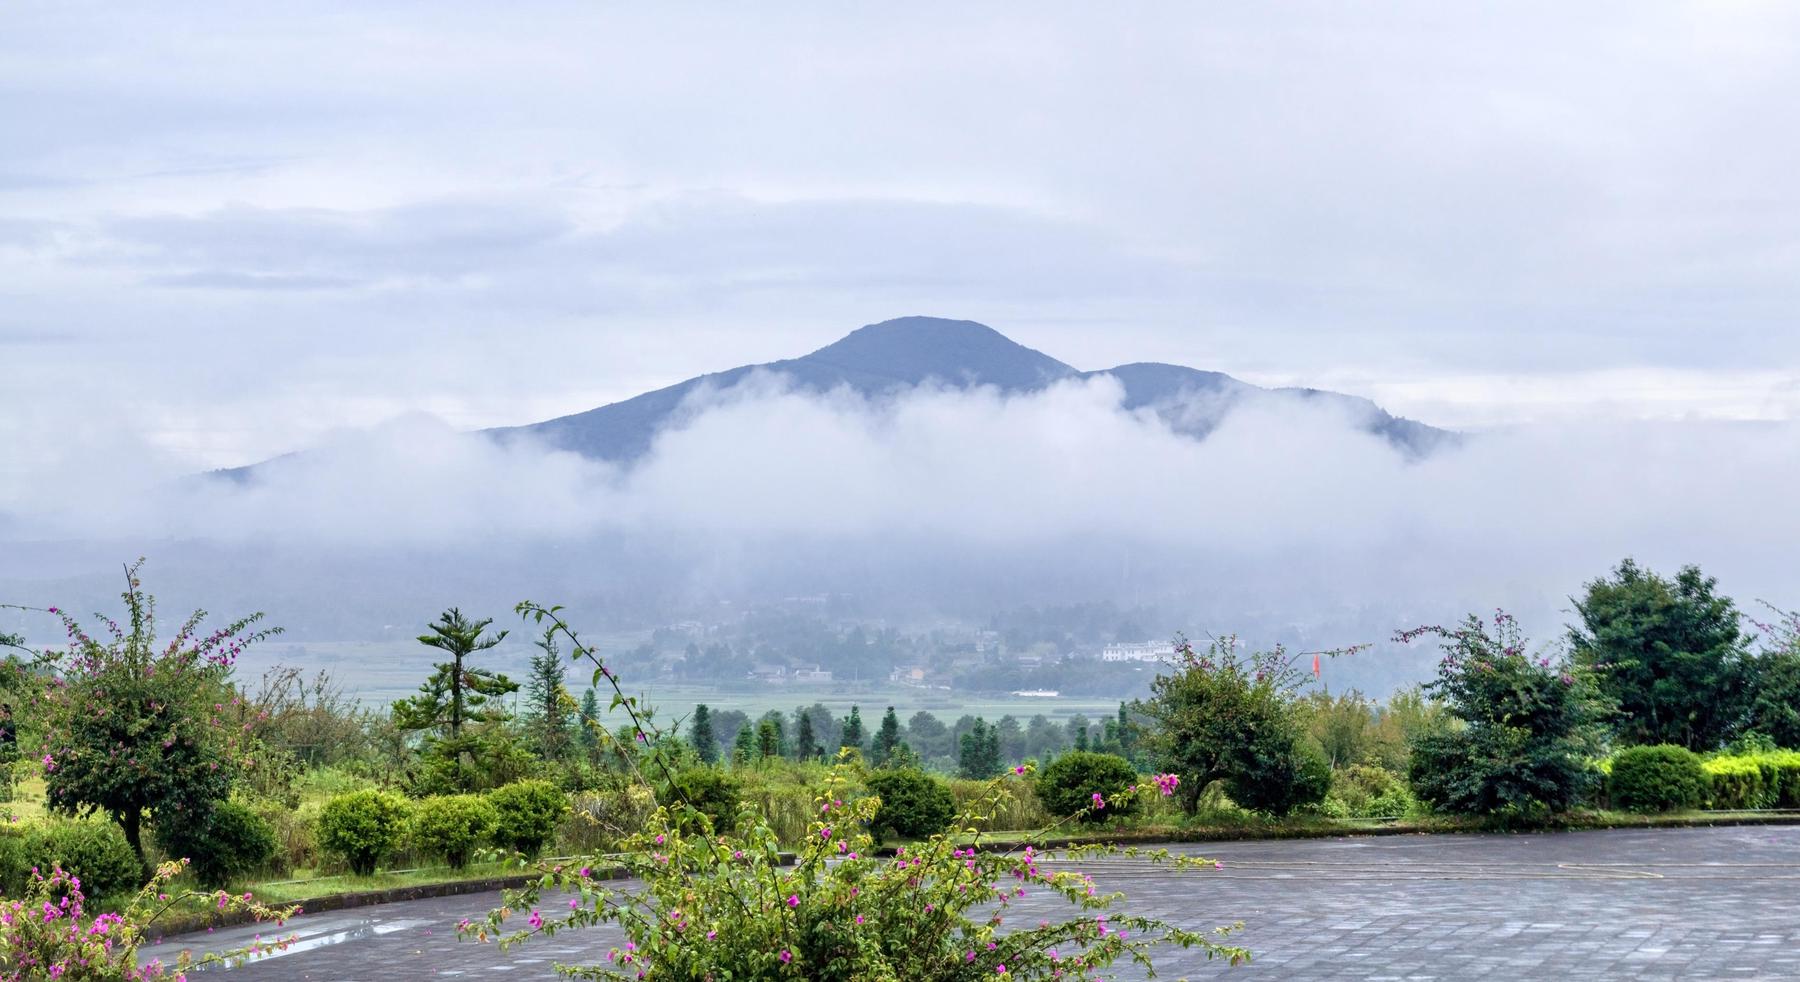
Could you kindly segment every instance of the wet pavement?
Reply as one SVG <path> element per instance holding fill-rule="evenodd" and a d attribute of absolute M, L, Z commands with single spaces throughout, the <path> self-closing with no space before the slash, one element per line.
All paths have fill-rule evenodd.
<path fill-rule="evenodd" d="M 1493 979 L 1800 979 L 1800 827 L 1756 827 L 1509 835 L 1371 837 L 1300 841 L 1223 843 L 1180 849 L 1223 860 L 1224 870 L 1173 871 L 1123 859 L 1082 863 L 1103 888 L 1125 891 L 1127 911 L 1199 929 L 1243 920 L 1236 942 L 1252 949 L 1254 963 L 1234 970 L 1173 949 L 1156 959 L 1163 978 L 1220 973 L 1265 979 L 1454 980 Z M 300 942 L 288 951 L 222 973 L 242 982 L 385 982 L 442 976 L 532 980 L 556 978 L 555 964 L 595 964 L 622 937 L 610 927 L 564 933 L 507 950 L 457 940 L 453 924 L 463 917 L 481 917 L 500 897 L 489 893 L 302 916 L 288 925 Z M 246 927 L 169 939 L 155 952 L 165 955 L 179 945 L 218 951 L 242 945 L 264 928 Z M 1027 898 L 1014 915 L 1033 921 L 1069 909 L 1046 899 Z M 1142 976 L 1121 966 L 1121 979 Z"/>

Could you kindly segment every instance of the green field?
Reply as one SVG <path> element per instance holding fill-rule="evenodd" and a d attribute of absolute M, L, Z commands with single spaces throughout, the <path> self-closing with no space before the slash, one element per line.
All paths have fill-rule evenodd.
<path fill-rule="evenodd" d="M 966 713 L 992 720 L 1010 714 L 1023 720 L 1040 713 L 1059 721 L 1081 713 L 1092 718 L 1117 712 L 1117 699 L 1068 697 L 1042 698 L 984 696 L 884 683 L 769 684 L 745 681 L 729 686 L 665 682 L 634 685 L 626 678 L 627 694 L 646 696 L 664 718 L 685 717 L 698 702 L 719 710 L 739 710 L 755 716 L 774 708 L 786 711 L 820 701 L 842 717 L 854 705 L 861 705 L 866 719 L 892 705 L 903 718 L 924 709 L 949 722 Z M 386 641 L 272 643 L 246 654 L 238 666 L 237 677 L 252 693 L 262 672 L 277 665 L 300 667 L 308 673 L 323 669 L 351 696 L 370 706 L 381 706 L 413 693 L 432 670 L 435 652 L 410 639 Z M 522 680 L 533 648 L 510 641 L 483 658 L 483 664 Z M 568 684 L 578 694 L 589 681 L 581 666 L 571 666 Z M 603 648 L 627 646 L 640 640 L 634 636 L 596 640 Z"/>

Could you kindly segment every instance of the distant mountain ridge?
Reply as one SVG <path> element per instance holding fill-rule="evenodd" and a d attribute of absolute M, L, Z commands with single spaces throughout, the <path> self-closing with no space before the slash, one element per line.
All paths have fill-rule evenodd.
<path fill-rule="evenodd" d="M 1124 390 L 1123 408 L 1152 410 L 1177 432 L 1200 438 L 1213 431 L 1232 409 L 1256 400 L 1324 401 L 1342 408 L 1366 431 L 1380 436 L 1410 458 L 1421 458 L 1460 439 L 1456 433 L 1392 415 L 1368 399 L 1309 388 L 1265 389 L 1223 374 L 1162 363 L 1134 363 L 1087 373 L 1016 342 L 988 326 L 972 321 L 910 316 L 868 325 L 829 345 L 801 357 L 707 374 L 609 405 L 537 423 L 480 431 L 493 436 L 528 434 L 558 448 L 609 461 L 630 462 L 648 453 L 656 436 L 693 392 L 703 387 L 729 391 L 756 371 L 784 375 L 797 390 L 822 393 L 846 387 L 866 397 L 888 396 L 929 382 L 960 388 L 990 386 L 1009 394 L 1032 392 L 1064 380 L 1112 375 Z"/>
<path fill-rule="evenodd" d="M 798 390 L 822 394 L 844 387 L 870 398 L 890 396 L 929 382 L 961 389 L 988 385 L 1008 394 L 1032 393 L 1060 381 L 1110 375 L 1124 388 L 1124 409 L 1153 411 L 1177 432 L 1203 439 L 1235 408 L 1260 400 L 1324 401 L 1340 407 L 1366 431 L 1381 436 L 1407 457 L 1417 459 L 1460 440 L 1458 434 L 1392 415 L 1368 399 L 1309 388 L 1266 389 L 1219 373 L 1160 363 L 1133 363 L 1086 373 L 1036 350 L 1020 345 L 989 326 L 970 321 L 912 315 L 865 326 L 833 343 L 801 357 L 706 374 L 615 403 L 536 423 L 478 431 L 490 437 L 529 435 L 556 448 L 611 462 L 630 463 L 648 454 L 658 433 L 673 421 L 688 398 L 703 387 L 725 392 L 759 372 L 782 375 Z M 214 472 L 218 476 L 244 481 L 259 464 Z"/>

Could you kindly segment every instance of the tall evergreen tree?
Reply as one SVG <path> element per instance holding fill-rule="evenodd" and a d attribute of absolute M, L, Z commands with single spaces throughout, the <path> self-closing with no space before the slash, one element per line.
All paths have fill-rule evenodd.
<path fill-rule="evenodd" d="M 756 752 L 758 757 L 764 759 L 780 757 L 782 748 L 779 724 L 766 716 L 759 721 L 756 734 Z"/>
<path fill-rule="evenodd" d="M 900 725 L 894 706 L 889 706 L 874 738 L 871 749 L 871 763 L 877 767 L 884 766 L 894 751 L 901 744 Z"/>
<path fill-rule="evenodd" d="M 550 760 L 560 759 L 567 750 L 569 742 L 570 702 L 564 688 L 566 670 L 552 629 L 547 629 L 543 637 L 535 642 L 538 652 L 532 656 L 526 685 L 528 697 L 528 720 L 532 737 L 540 753 Z"/>
<path fill-rule="evenodd" d="M 853 704 L 851 712 L 844 722 L 840 747 L 856 749 L 860 754 L 864 749 L 864 730 L 859 707 Z"/>
<path fill-rule="evenodd" d="M 697 704 L 691 721 L 690 740 L 701 760 L 709 764 L 717 763 L 719 755 L 719 746 L 714 734 L 709 707 L 705 704 Z"/>
<path fill-rule="evenodd" d="M 959 760 L 959 775 L 969 779 L 984 780 L 997 776 L 1002 770 L 998 730 L 978 718 L 974 727 L 961 738 Z"/>
<path fill-rule="evenodd" d="M 586 750 L 591 752 L 599 743 L 598 733 L 595 728 L 600 717 L 600 710 L 596 690 L 590 686 L 583 695 L 578 713 L 577 742 Z"/>
<path fill-rule="evenodd" d="M 821 756 L 821 751 L 814 733 L 811 716 L 803 709 L 796 711 L 797 721 L 797 731 L 795 743 L 796 758 L 801 761 L 814 760 Z"/>
<path fill-rule="evenodd" d="M 395 720 L 401 730 L 435 730 L 452 741 L 460 740 L 466 723 L 484 722 L 500 718 L 500 708 L 483 709 L 493 698 L 517 691 L 518 685 L 497 672 L 465 665 L 471 656 L 499 645 L 508 632 L 482 636 L 492 618 L 472 622 L 453 607 L 428 628 L 432 633 L 419 636 L 419 643 L 446 651 L 452 660 L 436 664 L 434 673 L 421 687 L 420 695 L 398 701 L 392 706 Z"/>
<path fill-rule="evenodd" d="M 733 761 L 735 765 L 741 766 L 747 764 L 757 756 L 757 734 L 749 724 L 745 723 L 738 731 L 733 744 Z"/>

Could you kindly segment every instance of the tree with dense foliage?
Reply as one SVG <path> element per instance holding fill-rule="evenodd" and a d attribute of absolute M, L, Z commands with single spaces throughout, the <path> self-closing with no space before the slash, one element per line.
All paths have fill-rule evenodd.
<path fill-rule="evenodd" d="M 973 728 L 961 737 L 959 750 L 958 775 L 966 779 L 983 780 L 998 776 L 1004 768 L 1000 750 L 998 729 L 987 724 L 984 719 L 977 719 Z"/>
<path fill-rule="evenodd" d="M 949 757 L 953 753 L 950 730 L 930 711 L 921 710 L 909 718 L 906 729 L 908 743 L 926 760 L 942 757 Z"/>
<path fill-rule="evenodd" d="M 860 753 L 864 750 L 865 734 L 859 706 L 853 705 L 850 713 L 843 723 L 840 747 L 855 749 Z"/>
<path fill-rule="evenodd" d="M 1573 602 L 1581 623 L 1568 631 L 1576 664 L 1593 672 L 1600 692 L 1618 708 L 1611 725 L 1621 741 L 1630 744 L 1676 744 L 1701 752 L 1718 749 L 1740 729 L 1750 709 L 1752 670 L 1734 601 L 1715 592 L 1716 581 L 1692 565 L 1683 567 L 1671 582 L 1628 559 L 1623 560 L 1611 576 L 1588 583 L 1584 595 Z"/>
<path fill-rule="evenodd" d="M 71 638 L 68 650 L 55 657 L 56 680 L 42 692 L 40 707 L 44 730 L 42 759 L 48 804 L 55 812 L 89 814 L 101 811 L 117 823 L 140 862 L 144 864 L 143 823 L 150 814 L 159 822 L 203 822 L 215 805 L 229 798 L 236 775 L 255 764 L 255 753 L 240 727 L 227 724 L 228 705 L 238 698 L 229 685 L 233 664 L 245 648 L 279 631 L 255 628 L 262 614 L 241 618 L 203 636 L 198 627 L 206 612 L 195 611 L 166 643 L 156 641 L 155 598 L 141 591 L 138 562 L 126 569 L 126 627 L 106 618 L 104 640 L 89 634 L 73 617 L 53 607 Z"/>
<path fill-rule="evenodd" d="M 1151 682 L 1152 699 L 1134 704 L 1135 712 L 1150 721 L 1143 745 L 1162 768 L 1181 776 L 1181 806 L 1190 813 L 1197 811 L 1203 790 L 1221 779 L 1233 801 L 1246 808 L 1281 815 L 1322 800 L 1329 786 L 1329 765 L 1307 744 L 1297 716 L 1296 699 L 1310 677 L 1297 666 L 1297 657 L 1280 647 L 1241 657 L 1235 636 L 1214 640 L 1205 652 L 1198 652 L 1184 639 L 1177 639 L 1177 662 Z"/>
<path fill-rule="evenodd" d="M 1418 797 L 1445 811 L 1470 814 L 1499 814 L 1529 817 L 1565 811 L 1577 804 L 1596 786 L 1600 775 L 1591 762 L 1601 746 L 1602 701 L 1595 692 L 1589 669 L 1575 662 L 1560 663 L 1530 654 L 1514 618 L 1498 611 L 1489 623 L 1472 614 L 1456 629 L 1430 626 L 1399 633 L 1397 640 L 1405 643 L 1427 635 L 1438 637 L 1444 653 L 1435 678 L 1424 689 L 1444 701 L 1447 711 L 1464 725 L 1423 736 L 1412 752 L 1410 779 Z"/>
<path fill-rule="evenodd" d="M 1751 731 L 1762 735 L 1778 747 L 1800 749 L 1800 613 L 1776 609 L 1774 623 L 1753 622 L 1761 632 L 1761 652 L 1755 660 L 1755 677 L 1747 727 Z"/>
<path fill-rule="evenodd" d="M 690 726 L 690 740 L 696 753 L 702 761 L 708 764 L 716 763 L 719 756 L 719 746 L 713 729 L 710 708 L 705 704 L 699 704 L 695 707 Z"/>
<path fill-rule="evenodd" d="M 534 642 L 537 649 L 530 662 L 526 685 L 528 708 L 526 719 L 533 742 L 541 754 L 549 760 L 560 760 L 569 748 L 572 701 L 565 689 L 566 667 L 554 637 L 547 634 Z"/>
<path fill-rule="evenodd" d="M 600 736 L 597 730 L 601 714 L 596 690 L 590 686 L 584 693 L 577 714 L 576 741 L 591 757 L 598 748 Z"/>
<path fill-rule="evenodd" d="M 783 742 L 781 730 L 778 722 L 766 717 L 758 721 L 756 736 L 756 752 L 758 757 L 765 760 L 782 757 Z"/>

